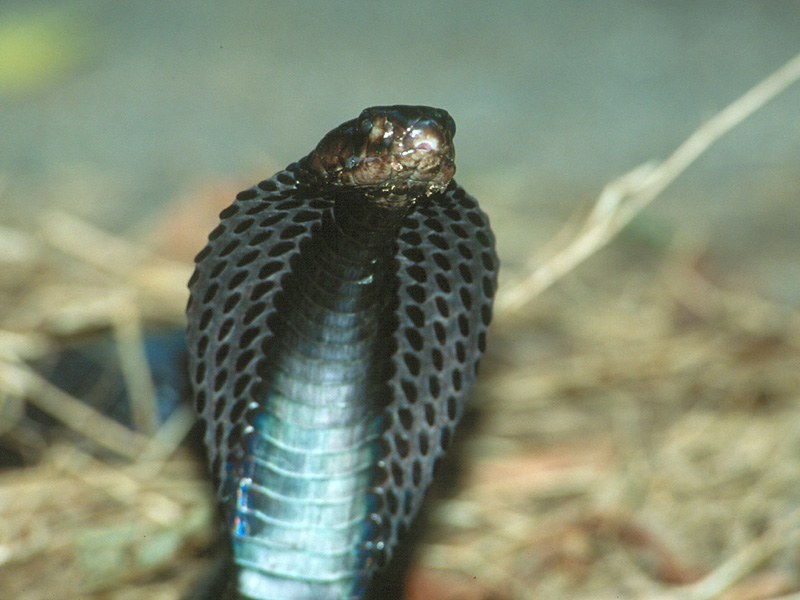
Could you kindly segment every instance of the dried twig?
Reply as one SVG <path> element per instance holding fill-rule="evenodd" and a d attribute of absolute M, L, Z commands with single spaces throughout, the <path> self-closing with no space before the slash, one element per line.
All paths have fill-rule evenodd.
<path fill-rule="evenodd" d="M 136 305 L 131 301 L 121 300 L 112 314 L 114 322 L 113 332 L 122 374 L 125 381 L 134 428 L 143 434 L 153 434 L 158 426 L 159 419 L 156 393 L 145 351 L 144 334 Z"/>
<path fill-rule="evenodd" d="M 592 211 L 582 226 L 572 237 L 565 247 L 536 266 L 519 282 L 500 291 L 496 303 L 497 316 L 501 319 L 512 316 L 535 297 L 607 243 L 645 207 L 716 141 L 800 78 L 800 53 L 718 113 L 699 128 L 662 163 L 650 162 L 640 166 L 607 185 L 596 202 Z"/>
<path fill-rule="evenodd" d="M 797 544 L 800 531 L 800 509 L 796 509 L 782 519 L 773 524 L 765 533 L 748 544 L 737 553 L 700 580 L 693 584 L 659 597 L 657 600 L 712 600 L 748 575 L 772 556 L 792 544 Z"/>

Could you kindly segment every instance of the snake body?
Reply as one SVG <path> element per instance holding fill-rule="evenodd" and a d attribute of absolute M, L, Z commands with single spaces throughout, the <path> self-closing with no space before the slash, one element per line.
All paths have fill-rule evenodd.
<path fill-rule="evenodd" d="M 190 370 L 212 471 L 218 481 L 218 495 L 227 518 L 236 569 L 236 598 L 265 600 L 336 600 L 361 598 L 374 571 L 386 564 L 415 514 L 460 417 L 486 343 L 498 265 L 488 220 L 474 199 L 454 182 L 453 119 L 443 110 L 419 106 L 372 107 L 328 133 L 310 155 L 238 195 L 196 259 L 187 314 Z"/>

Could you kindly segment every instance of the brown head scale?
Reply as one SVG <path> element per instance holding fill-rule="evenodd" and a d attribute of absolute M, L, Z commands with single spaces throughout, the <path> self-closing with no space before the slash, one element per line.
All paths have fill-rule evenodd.
<path fill-rule="evenodd" d="M 427 196 L 446 188 L 455 172 L 453 137 L 455 133 L 455 122 L 445 110 L 422 106 L 393 105 L 367 108 L 355 119 L 344 123 L 327 134 L 307 158 L 309 168 L 323 176 L 326 184 L 338 187 L 362 189 L 377 195 L 396 195 Z"/>

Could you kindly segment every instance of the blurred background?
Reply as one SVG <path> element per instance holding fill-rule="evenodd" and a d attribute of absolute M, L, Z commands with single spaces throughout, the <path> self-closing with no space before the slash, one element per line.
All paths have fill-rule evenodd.
<path fill-rule="evenodd" d="M 10 460 L 0 475 L 0 508 L 17 527 L 0 526 L 0 590 L 9 585 L 14 598 L 149 598 L 176 598 L 202 570 L 214 528 L 201 472 L 187 455 L 151 452 L 145 465 L 141 455 L 160 418 L 138 419 L 131 453 L 81 437 L 83 412 L 60 414 L 59 391 L 78 401 L 86 394 L 38 366 L 92 336 L 110 335 L 129 397 L 157 397 L 161 389 L 142 370 L 154 353 L 135 349 L 146 331 L 180 328 L 190 262 L 232 195 L 307 154 L 327 131 L 371 105 L 400 103 L 442 106 L 456 118 L 457 178 L 491 216 L 503 265 L 501 289 L 542 258 L 536 253 L 576 214 L 585 214 L 606 182 L 646 161 L 665 158 L 700 124 L 800 51 L 800 2 L 590 2 L 298 2 L 5 1 L 0 6 L 0 279 L 1 434 Z M 721 140 L 605 249 L 515 315 L 500 315 L 462 441 L 463 474 L 430 510 L 431 530 L 421 546 L 409 596 L 419 598 L 663 597 L 695 589 L 696 597 L 774 598 L 800 590 L 796 533 L 800 466 L 800 340 L 798 254 L 800 250 L 800 86 L 794 85 Z M 697 589 L 717 568 L 752 546 L 763 552 L 755 565 L 704 596 Z M 87 504 L 70 522 L 63 512 L 66 485 Z M 63 434 L 31 424 L 30 397 Z M 138 545 L 146 528 L 160 541 L 146 553 Z M 108 541 L 109 523 L 135 523 Z M 187 486 L 178 499 L 167 492 L 178 478 Z M 148 413 L 134 407 L 122 421 Z M 51 390 L 33 372 L 50 376 Z"/>

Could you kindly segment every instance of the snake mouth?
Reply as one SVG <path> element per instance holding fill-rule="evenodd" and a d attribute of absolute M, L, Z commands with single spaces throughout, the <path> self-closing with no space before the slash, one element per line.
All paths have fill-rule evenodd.
<path fill-rule="evenodd" d="M 347 122 L 328 133 L 308 158 L 310 168 L 323 175 L 327 184 L 338 187 L 348 187 L 380 192 L 426 195 L 441 191 L 447 187 L 455 172 L 453 137 L 455 133 L 455 123 L 446 111 L 429 107 L 398 105 L 365 109 L 358 118 Z"/>

